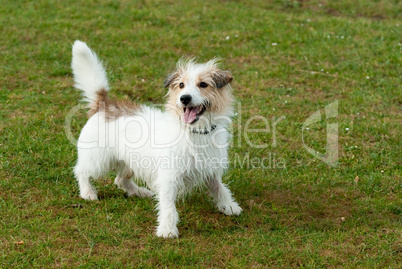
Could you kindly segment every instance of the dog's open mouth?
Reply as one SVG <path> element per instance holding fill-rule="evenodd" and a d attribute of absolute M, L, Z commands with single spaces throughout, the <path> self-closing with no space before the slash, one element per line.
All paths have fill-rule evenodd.
<path fill-rule="evenodd" d="M 183 121 L 188 124 L 191 124 L 197 121 L 202 114 L 203 114 L 205 110 L 205 106 L 203 105 L 198 105 L 200 106 L 190 107 L 191 106 L 184 107 Z"/>

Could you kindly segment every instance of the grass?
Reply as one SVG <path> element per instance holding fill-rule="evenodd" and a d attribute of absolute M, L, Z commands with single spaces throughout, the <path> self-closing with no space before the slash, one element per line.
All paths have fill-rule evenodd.
<path fill-rule="evenodd" d="M 293 267 L 400 268 L 402 261 L 401 98 L 401 2 L 392 0 L 326 1 L 180 1 L 0 1 L 0 49 L 0 84 L 0 268 L 57 267 L 100 268 L 129 267 Z M 232 166 L 225 178 L 245 212 L 239 217 L 228 217 L 217 212 L 202 191 L 178 203 L 180 238 L 174 241 L 155 238 L 156 213 L 154 200 L 127 197 L 113 185 L 113 173 L 96 183 L 102 198 L 99 202 L 86 202 L 78 197 L 78 188 L 71 172 L 76 160 L 75 146 L 69 142 L 64 130 L 65 116 L 79 103 L 80 95 L 73 87 L 70 65 L 72 42 L 77 39 L 85 40 L 106 63 L 114 98 L 129 98 L 142 103 L 163 103 L 165 91 L 161 86 L 164 77 L 182 55 L 195 55 L 202 61 L 219 55 L 236 80 L 233 85 L 239 106 L 233 129 Z M 320 109 L 323 119 L 306 129 L 304 140 L 309 147 L 325 152 L 326 123 L 338 123 L 339 166 L 334 168 L 315 158 L 303 147 L 301 128 L 308 117 Z M 269 132 L 244 133 L 245 125 L 250 119 L 249 128 L 266 128 L 264 121 L 252 116 L 266 116 L 270 125 Z M 72 120 L 73 134 L 77 136 L 86 119 L 81 109 Z M 338 117 L 326 121 L 324 108 L 335 101 L 339 102 Z M 272 161 L 266 168 L 252 167 L 247 159 Z M 275 146 L 271 119 L 283 117 L 276 125 Z M 246 139 L 257 145 L 267 144 L 266 148 L 252 148 Z"/>

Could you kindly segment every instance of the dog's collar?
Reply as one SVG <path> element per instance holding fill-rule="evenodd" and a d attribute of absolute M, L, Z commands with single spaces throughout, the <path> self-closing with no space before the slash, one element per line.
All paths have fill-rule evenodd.
<path fill-rule="evenodd" d="M 191 132 L 197 134 L 201 134 L 205 135 L 210 133 L 215 130 L 217 126 L 215 125 L 211 125 L 211 127 L 209 131 L 206 127 L 203 129 L 190 129 Z"/>

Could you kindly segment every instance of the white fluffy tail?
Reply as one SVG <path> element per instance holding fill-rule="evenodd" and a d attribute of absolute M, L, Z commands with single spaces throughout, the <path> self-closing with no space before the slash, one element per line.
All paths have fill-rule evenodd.
<path fill-rule="evenodd" d="M 101 63 L 98 59 L 96 55 L 84 42 L 78 40 L 73 44 L 72 55 L 72 67 L 74 78 L 76 88 L 82 90 L 86 101 L 91 104 L 95 102 L 97 98 L 97 92 L 103 89 L 108 91 L 109 89 L 106 73 Z"/>

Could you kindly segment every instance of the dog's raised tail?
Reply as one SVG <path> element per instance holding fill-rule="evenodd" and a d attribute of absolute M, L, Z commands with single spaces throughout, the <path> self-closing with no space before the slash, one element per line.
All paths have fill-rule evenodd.
<path fill-rule="evenodd" d="M 100 94 L 104 96 L 109 89 L 108 81 L 105 70 L 102 64 L 98 59 L 96 55 L 84 42 L 78 40 L 74 42 L 72 52 L 72 67 L 74 78 L 76 88 L 82 90 L 85 98 L 84 100 L 88 102 L 90 106 L 94 104 L 99 100 Z"/>

